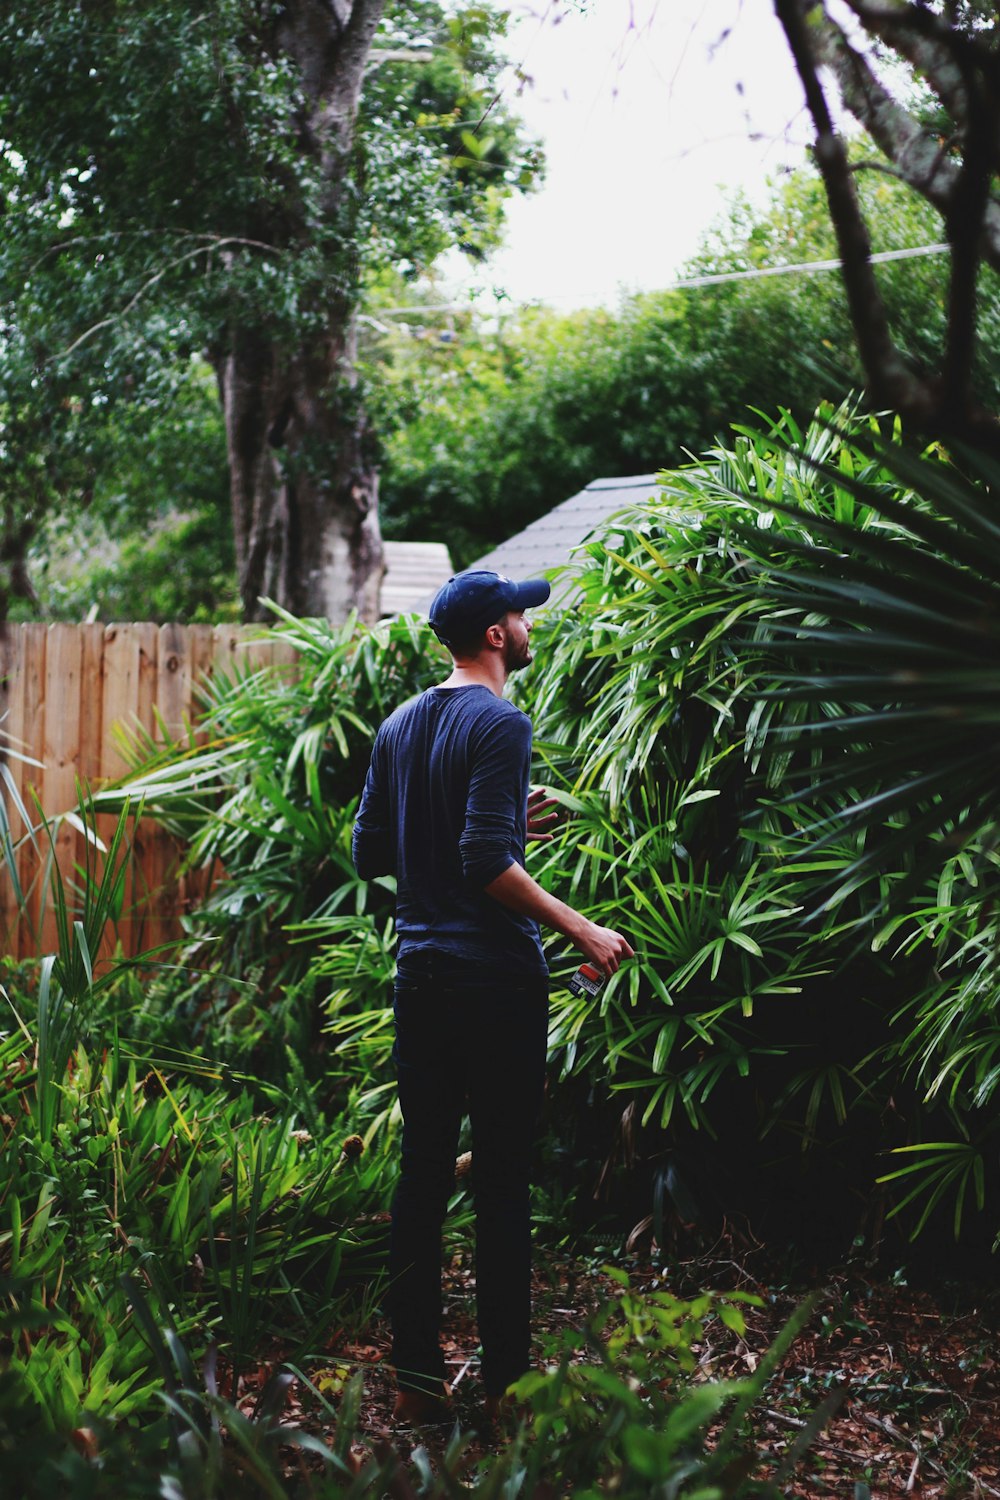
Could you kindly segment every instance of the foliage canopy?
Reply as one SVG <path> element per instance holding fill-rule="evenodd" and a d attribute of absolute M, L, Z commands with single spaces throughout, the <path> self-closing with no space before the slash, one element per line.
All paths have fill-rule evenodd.
<path fill-rule="evenodd" d="M 864 384 L 864 372 L 854 351 L 844 290 L 836 271 L 796 272 L 626 298 L 617 311 L 597 310 L 561 315 L 540 307 L 486 316 L 420 309 L 418 301 L 408 321 L 373 346 L 373 399 L 383 440 L 383 515 L 387 535 L 448 541 L 457 564 L 466 565 L 599 476 L 657 472 L 707 448 L 751 407 L 769 412 L 787 406 L 803 424 L 821 400 L 838 401 Z M 836 259 L 837 250 L 818 175 L 804 168 L 779 186 L 764 211 L 737 199 L 715 226 L 683 273 L 688 277 L 761 271 Z M 930 256 L 878 265 L 876 275 L 898 342 L 917 364 L 932 360 L 947 319 L 946 259 Z M 897 251 L 934 243 L 941 233 L 934 212 L 888 175 L 871 173 L 860 184 L 876 251 Z M 994 272 L 983 272 L 979 318 L 987 335 L 1000 320 L 1000 293 Z M 976 371 L 985 398 L 1000 403 L 997 369 L 983 351 Z"/>
<path fill-rule="evenodd" d="M 194 356 L 208 358 L 222 395 L 237 559 L 244 610 L 253 614 L 264 588 L 304 607 L 334 585 L 314 576 L 296 538 L 303 530 L 343 590 L 347 555 L 361 591 L 380 564 L 370 446 L 354 369 L 353 316 L 362 277 L 373 263 L 419 267 L 456 240 L 476 255 L 496 239 L 505 197 L 530 185 L 539 159 L 501 102 L 487 112 L 501 64 L 502 14 L 477 4 L 452 13 L 434 0 L 388 8 L 378 31 L 383 0 L 356 0 L 346 9 L 303 0 L 287 5 L 232 0 L 87 6 L 56 0 L 41 19 L 32 5 L 7 5 L 0 14 L 0 185 L 5 205 L 5 235 L 0 257 L 0 417 L 4 432 L 0 484 L 7 521 L 8 590 L 24 592 L 23 553 L 47 508 L 87 499 L 119 429 L 112 415 L 124 405 L 157 411 L 170 403 Z M 351 589 L 325 612 L 343 614 Z"/>

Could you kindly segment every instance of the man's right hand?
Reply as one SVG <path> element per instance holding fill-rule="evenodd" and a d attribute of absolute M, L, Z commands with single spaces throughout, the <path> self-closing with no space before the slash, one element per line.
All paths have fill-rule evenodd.
<path fill-rule="evenodd" d="M 634 951 L 625 937 L 617 931 L 599 926 L 543 889 L 516 861 L 484 887 L 485 894 L 511 910 L 525 914 L 563 934 L 607 979 L 615 973 L 623 960 L 634 956 Z"/>
<path fill-rule="evenodd" d="M 634 956 L 634 951 L 624 936 L 619 932 L 588 922 L 587 927 L 575 939 L 576 945 L 589 961 L 597 967 L 608 979 L 614 974 L 623 960 Z"/>

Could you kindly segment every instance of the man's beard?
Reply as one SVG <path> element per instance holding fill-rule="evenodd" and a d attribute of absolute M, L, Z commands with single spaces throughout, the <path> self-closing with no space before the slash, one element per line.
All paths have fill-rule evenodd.
<path fill-rule="evenodd" d="M 523 647 L 517 647 L 513 641 L 508 637 L 505 643 L 504 665 L 509 674 L 526 668 L 532 661 L 529 642 L 525 641 Z"/>

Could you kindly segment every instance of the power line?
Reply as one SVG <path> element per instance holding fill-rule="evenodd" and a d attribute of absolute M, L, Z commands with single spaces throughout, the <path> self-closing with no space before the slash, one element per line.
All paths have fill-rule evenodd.
<path fill-rule="evenodd" d="M 656 290 L 663 291 L 691 289 L 718 284 L 793 274 L 805 274 L 842 269 L 843 262 L 838 258 L 726 272 L 712 273 L 678 279 Z M 947 253 L 950 247 L 946 242 L 873 253 L 869 258 L 872 263 L 883 263 Z M 464 301 L 436 304 L 418 304 L 379 309 L 379 316 L 396 316 L 416 313 L 467 311 L 471 303 Z"/>
<path fill-rule="evenodd" d="M 844 263 L 838 258 L 824 260 L 721 273 L 711 273 L 695 277 L 680 279 L 668 285 L 664 290 L 684 289 L 742 280 L 748 280 L 794 273 L 807 273 L 840 269 Z M 947 242 L 929 245 L 873 253 L 868 259 L 873 263 L 882 263 L 946 253 L 950 248 Z"/>

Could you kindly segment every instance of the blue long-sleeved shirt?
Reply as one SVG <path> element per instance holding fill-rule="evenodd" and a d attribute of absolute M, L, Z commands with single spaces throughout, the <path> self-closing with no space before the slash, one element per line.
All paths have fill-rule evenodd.
<path fill-rule="evenodd" d="M 546 975 L 538 925 L 532 918 L 508 910 L 482 890 L 515 862 L 524 866 L 531 749 L 531 723 L 525 714 L 483 685 L 432 688 L 398 708 L 379 728 L 353 835 L 353 859 L 359 874 L 367 880 L 386 873 L 397 876 L 398 961 L 402 971 L 408 956 L 421 952 L 436 953 L 462 964 L 489 965 L 490 975 Z"/>

